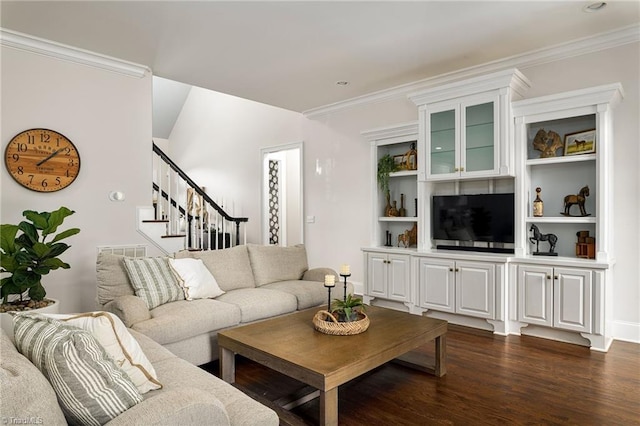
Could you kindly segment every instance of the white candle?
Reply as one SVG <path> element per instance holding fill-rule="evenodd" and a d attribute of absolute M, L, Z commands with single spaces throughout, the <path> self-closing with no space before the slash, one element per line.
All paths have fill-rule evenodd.
<path fill-rule="evenodd" d="M 335 285 L 335 276 L 333 275 L 325 275 L 325 284 L 323 284 L 327 287 L 334 287 Z"/>
<path fill-rule="evenodd" d="M 340 274 L 343 275 L 350 275 L 350 265 L 346 264 L 342 264 L 340 268 Z"/>

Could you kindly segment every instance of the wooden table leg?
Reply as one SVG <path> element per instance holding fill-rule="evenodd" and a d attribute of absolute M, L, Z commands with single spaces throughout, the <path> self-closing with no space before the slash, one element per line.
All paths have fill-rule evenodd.
<path fill-rule="evenodd" d="M 230 383 L 235 383 L 235 353 L 227 348 L 220 347 L 219 356 L 219 360 L 220 376 L 225 382 Z"/>
<path fill-rule="evenodd" d="M 444 376 L 446 373 L 446 334 L 444 334 L 435 338 L 435 370 L 434 372 L 435 376 L 440 377 Z"/>
<path fill-rule="evenodd" d="M 327 391 L 320 391 L 320 425 L 329 426 L 338 426 L 338 387 L 336 387 Z"/>

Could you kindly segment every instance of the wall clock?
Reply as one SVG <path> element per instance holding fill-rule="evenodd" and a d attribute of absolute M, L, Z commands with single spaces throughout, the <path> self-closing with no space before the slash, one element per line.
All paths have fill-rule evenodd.
<path fill-rule="evenodd" d="M 40 192 L 54 192 L 67 187 L 77 178 L 80 167 L 80 157 L 76 147 L 67 137 L 55 131 L 47 129 L 30 129 L 22 132 L 12 138 L 5 150 L 5 164 L 10 175 L 20 184 L 28 189 Z"/>

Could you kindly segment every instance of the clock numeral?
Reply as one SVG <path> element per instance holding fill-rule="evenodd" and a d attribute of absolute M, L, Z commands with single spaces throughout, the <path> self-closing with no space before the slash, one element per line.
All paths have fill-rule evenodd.
<path fill-rule="evenodd" d="M 18 166 L 17 171 L 18 174 L 20 175 L 24 174 L 24 171 L 23 166 Z"/>
<path fill-rule="evenodd" d="M 12 156 L 12 159 L 15 161 L 13 162 L 18 162 L 20 158 L 19 154 L 14 153 Z"/>
<path fill-rule="evenodd" d="M 50 134 L 41 133 L 40 135 L 41 137 L 41 142 L 45 143 L 49 143 L 50 141 Z"/>
<path fill-rule="evenodd" d="M 69 170 L 67 169 L 65 173 L 65 175 L 67 178 L 71 177 Z"/>
<path fill-rule="evenodd" d="M 31 134 L 28 134 L 27 137 L 27 143 L 30 144 L 35 144 L 35 136 Z"/>
<path fill-rule="evenodd" d="M 70 147 L 66 147 L 64 151 L 66 156 L 69 156 L 71 152 L 71 148 Z"/>
<path fill-rule="evenodd" d="M 17 148 L 18 152 L 26 152 L 27 150 L 27 144 L 23 143 L 17 143 Z"/>
<path fill-rule="evenodd" d="M 72 167 L 76 164 L 75 163 L 74 159 L 70 158 L 72 159 L 69 159 L 68 166 Z"/>
<path fill-rule="evenodd" d="M 59 186 L 61 183 L 61 181 L 59 177 L 56 177 L 56 186 Z"/>
<path fill-rule="evenodd" d="M 48 186 L 47 180 L 46 178 L 42 180 L 41 185 L 44 188 Z"/>
<path fill-rule="evenodd" d="M 29 175 L 28 174 L 29 180 L 29 184 L 32 184 L 33 182 L 33 178 L 34 180 L 35 175 L 31 175 L 33 174 Z"/>

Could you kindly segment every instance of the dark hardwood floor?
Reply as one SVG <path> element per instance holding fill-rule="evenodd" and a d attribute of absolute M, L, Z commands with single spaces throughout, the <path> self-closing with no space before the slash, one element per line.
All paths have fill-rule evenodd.
<path fill-rule="evenodd" d="M 488 332 L 451 325 L 447 336 L 447 374 L 440 379 L 393 363 L 383 366 L 339 388 L 339 425 L 473 425 L 489 424 L 524 425 L 640 425 L 640 345 L 615 341 L 608 353 L 594 352 L 585 347 L 526 336 L 496 336 Z M 286 396 L 304 385 L 296 381 L 241 357 L 237 362 L 236 383 L 257 398 L 272 401 Z M 297 417 L 282 416 L 282 424 L 318 424 L 318 398 L 292 410 Z M 217 375 L 219 365 L 215 362 L 202 367 Z M 431 344 L 424 352 L 432 356 L 433 349 Z"/>

